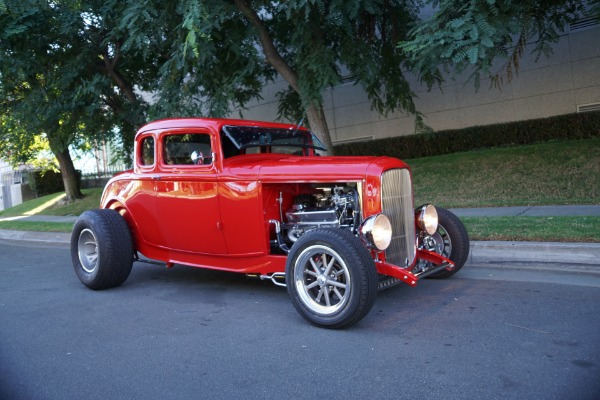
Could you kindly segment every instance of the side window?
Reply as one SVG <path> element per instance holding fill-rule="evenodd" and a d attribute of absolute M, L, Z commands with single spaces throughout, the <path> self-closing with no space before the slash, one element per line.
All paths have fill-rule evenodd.
<path fill-rule="evenodd" d="M 150 166 L 154 164 L 154 149 L 155 145 L 153 137 L 149 136 L 144 138 L 141 143 L 141 148 L 139 157 L 141 157 L 139 161 L 141 165 L 146 166 Z"/>
<path fill-rule="evenodd" d="M 190 134 L 174 134 L 163 136 L 163 163 L 170 165 L 208 165 L 213 162 L 210 135 L 201 133 L 194 133 Z"/>

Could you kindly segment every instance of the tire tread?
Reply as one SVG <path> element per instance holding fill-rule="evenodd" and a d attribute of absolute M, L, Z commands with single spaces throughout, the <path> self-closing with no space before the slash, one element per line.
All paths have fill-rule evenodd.
<path fill-rule="evenodd" d="M 458 272 L 464 265 L 467 261 L 470 249 L 470 239 L 465 227 L 458 217 L 448 210 L 440 207 L 436 207 L 440 221 L 444 221 L 442 225 L 448 232 L 451 236 L 452 244 L 452 251 L 449 258 L 455 263 L 455 268 L 451 270 L 444 270 L 430 276 L 430 278 L 439 279 L 447 278 Z"/>

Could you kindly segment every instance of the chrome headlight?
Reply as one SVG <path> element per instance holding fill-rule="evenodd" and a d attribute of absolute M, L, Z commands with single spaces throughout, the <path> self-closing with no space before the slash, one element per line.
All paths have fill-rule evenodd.
<path fill-rule="evenodd" d="M 383 214 L 378 214 L 369 217 L 361 224 L 359 231 L 361 238 L 366 242 L 369 247 L 383 252 L 390 244 L 392 236 L 392 227 L 388 217 Z"/>
<path fill-rule="evenodd" d="M 432 235 L 436 233 L 438 226 L 438 216 L 436 208 L 431 204 L 426 204 L 416 209 L 415 213 L 417 224 L 421 231 L 427 232 L 427 234 Z"/>

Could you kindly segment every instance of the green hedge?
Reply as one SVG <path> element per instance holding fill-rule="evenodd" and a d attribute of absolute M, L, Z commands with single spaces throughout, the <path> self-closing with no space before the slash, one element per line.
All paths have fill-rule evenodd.
<path fill-rule="evenodd" d="M 336 145 L 334 149 L 336 155 L 367 155 L 390 156 L 405 159 L 417 158 L 494 147 L 529 144 L 559 139 L 581 139 L 595 137 L 600 137 L 600 112 L 589 112 L 563 115 L 554 117 L 474 127 L 457 130 L 448 130 L 436 132 L 386 138 L 363 142 L 358 142 Z"/>
<path fill-rule="evenodd" d="M 33 171 L 29 173 L 29 185 L 38 197 L 58 192 L 65 191 L 61 173 L 50 170 L 45 170 L 43 171 Z M 81 171 L 76 170 L 77 177 L 79 186 L 81 187 Z"/>

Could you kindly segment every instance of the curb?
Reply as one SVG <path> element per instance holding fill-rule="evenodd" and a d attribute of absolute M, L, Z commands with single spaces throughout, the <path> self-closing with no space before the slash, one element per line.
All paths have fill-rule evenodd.
<path fill-rule="evenodd" d="M 472 241 L 470 254 L 466 264 L 474 266 L 483 264 L 504 263 L 568 264 L 570 265 L 575 264 L 584 266 L 595 267 L 600 271 L 600 244 L 596 243 L 568 243 L 546 242 L 514 242 L 492 241 Z"/>
<path fill-rule="evenodd" d="M 66 247 L 70 246 L 70 241 L 71 233 L 42 232 L 30 231 L 0 230 L 0 240 L 2 240 L 18 244 L 31 244 L 43 246 L 49 246 Z"/>

